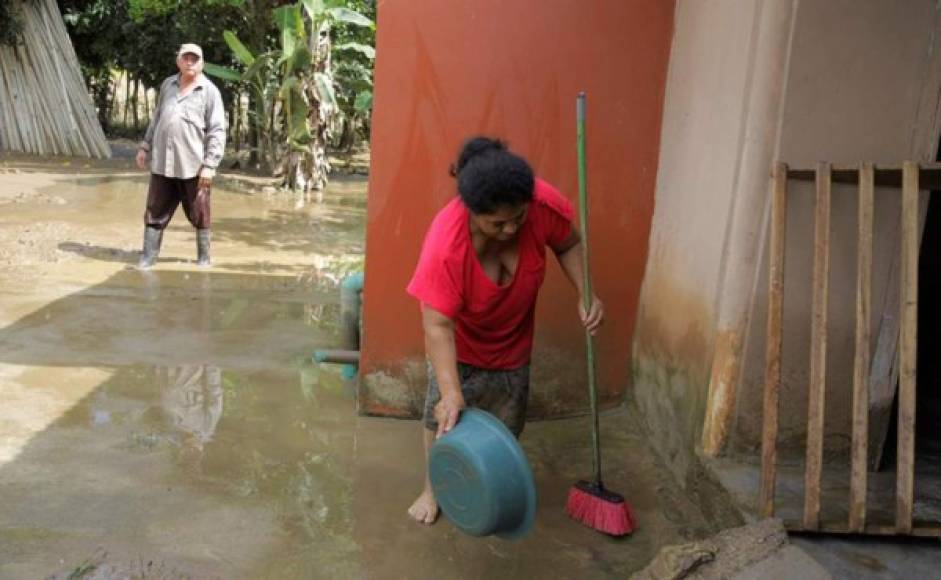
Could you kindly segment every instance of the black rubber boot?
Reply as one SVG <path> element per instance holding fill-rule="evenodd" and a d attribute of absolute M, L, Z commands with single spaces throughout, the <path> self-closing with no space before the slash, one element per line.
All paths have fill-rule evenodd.
<path fill-rule="evenodd" d="M 138 269 L 150 269 L 155 263 L 159 254 L 163 234 L 163 230 L 151 227 L 146 227 L 145 229 L 143 249 L 138 264 Z"/>
<path fill-rule="evenodd" d="M 197 229 L 197 249 L 198 253 L 197 262 L 198 266 L 211 266 L 210 253 L 210 229 Z"/>

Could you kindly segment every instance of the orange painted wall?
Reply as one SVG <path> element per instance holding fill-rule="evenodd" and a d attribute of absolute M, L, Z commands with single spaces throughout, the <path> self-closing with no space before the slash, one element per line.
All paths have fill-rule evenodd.
<path fill-rule="evenodd" d="M 664 90 L 673 24 L 673 2 L 664 0 L 476 0 L 470 1 L 386 0 L 379 3 L 371 168 L 369 187 L 360 396 L 361 413 L 414 417 L 422 406 L 425 384 L 424 352 L 418 305 L 404 290 L 414 268 L 426 229 L 437 210 L 456 194 L 455 181 L 446 173 L 464 138 L 478 133 L 508 139 L 511 148 L 527 158 L 539 174 L 577 201 L 575 98 L 580 89 L 588 93 L 588 152 L 593 268 L 597 292 L 607 306 L 608 320 L 596 344 L 603 404 L 619 402 L 629 383 L 630 348 L 652 216 Z M 531 416 L 564 416 L 586 409 L 584 339 L 576 312 L 576 295 L 553 260 L 537 308 L 537 337 L 533 360 Z"/>

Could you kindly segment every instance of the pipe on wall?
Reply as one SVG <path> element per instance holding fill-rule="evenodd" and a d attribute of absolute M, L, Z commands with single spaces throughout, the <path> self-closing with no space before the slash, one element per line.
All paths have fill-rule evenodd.
<path fill-rule="evenodd" d="M 344 278 L 340 286 L 340 323 L 341 349 L 323 349 L 315 351 L 313 357 L 314 361 L 319 364 L 328 363 L 336 363 L 343 364 L 342 374 L 345 379 L 350 380 L 356 377 L 360 358 L 360 334 L 362 295 L 364 283 L 364 275 L 361 271 Z"/>
<path fill-rule="evenodd" d="M 362 299 L 361 300 L 364 283 L 364 275 L 361 271 L 347 276 L 341 283 L 340 297 L 341 347 L 346 350 L 360 350 L 360 323 Z"/>

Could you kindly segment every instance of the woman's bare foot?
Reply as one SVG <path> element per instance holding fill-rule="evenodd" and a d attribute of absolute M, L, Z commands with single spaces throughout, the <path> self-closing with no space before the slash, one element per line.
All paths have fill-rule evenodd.
<path fill-rule="evenodd" d="M 408 510 L 409 515 L 417 522 L 425 524 L 433 524 L 436 520 L 439 512 L 439 508 L 431 489 L 425 489 Z"/>

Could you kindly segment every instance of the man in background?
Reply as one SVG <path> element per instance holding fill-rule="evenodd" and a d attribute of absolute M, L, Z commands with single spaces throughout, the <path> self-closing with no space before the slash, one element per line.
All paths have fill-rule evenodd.
<path fill-rule="evenodd" d="M 143 249 L 138 265 L 143 270 L 153 266 L 158 256 L 164 230 L 181 202 L 187 218 L 197 231 L 197 265 L 210 266 L 210 197 L 212 180 L 223 155 L 226 137 L 224 107 L 219 89 L 201 73 L 204 65 L 201 48 L 195 44 L 183 44 L 178 51 L 176 62 L 179 73 L 162 81 L 156 110 L 137 152 L 136 161 L 139 168 L 146 169 L 149 156 L 151 174 L 145 216 L 145 231 Z"/>

